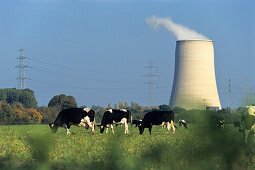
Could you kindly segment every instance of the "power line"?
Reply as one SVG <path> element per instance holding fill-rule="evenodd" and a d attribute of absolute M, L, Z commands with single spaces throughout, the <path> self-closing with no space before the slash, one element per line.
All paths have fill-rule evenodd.
<path fill-rule="evenodd" d="M 86 68 L 74 67 L 65 65 L 52 63 L 45 62 L 37 59 L 33 59 L 32 61 L 39 62 L 37 63 L 49 65 L 61 68 L 64 68 L 62 67 L 66 68 L 80 71 L 84 71 L 94 73 L 99 73 L 110 74 L 114 74 L 118 73 L 119 74 L 134 75 L 136 76 L 137 74 L 137 72 L 119 72 L 121 71 L 116 72 L 102 71 L 98 70 L 86 69 L 88 68 L 84 69 Z"/>
<path fill-rule="evenodd" d="M 136 80 L 118 80 L 102 79 L 98 79 L 89 77 L 81 76 L 76 76 L 78 75 L 73 76 L 73 75 L 71 76 L 64 73 L 62 73 L 54 71 L 45 70 L 38 68 L 33 67 L 32 69 L 43 72 L 51 73 L 52 74 L 64 76 L 65 78 L 68 77 L 78 79 L 94 81 L 103 82 L 118 83 L 137 83 L 142 82 L 144 81 Z"/>
<path fill-rule="evenodd" d="M 6 80 L 4 81 L 0 81 L 2 83 L 13 82 L 17 80 Z"/>
<path fill-rule="evenodd" d="M 51 63 L 43 61 L 37 59 L 33 59 L 30 61 L 35 62 L 40 64 L 44 64 L 56 67 L 63 69 L 64 68 L 80 71 L 86 71 L 88 73 L 92 73 L 109 74 L 114 75 L 118 74 L 120 75 L 135 76 L 139 76 L 137 75 L 142 74 L 144 73 L 136 72 L 128 72 L 116 71 L 112 72 L 108 71 L 104 71 L 106 70 L 105 68 L 103 72 L 102 70 L 97 70 L 93 69 L 83 68 L 76 66 L 75 67 L 73 66 L 66 65 L 55 63 Z M 172 76 L 169 74 L 160 73 L 160 76 L 166 77 L 170 78 Z"/>

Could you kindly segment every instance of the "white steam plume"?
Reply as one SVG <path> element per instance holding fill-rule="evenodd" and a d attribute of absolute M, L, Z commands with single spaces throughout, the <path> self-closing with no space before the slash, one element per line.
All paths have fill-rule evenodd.
<path fill-rule="evenodd" d="M 206 40 L 210 39 L 205 36 L 196 32 L 196 31 L 189 29 L 189 28 L 182 25 L 177 24 L 172 21 L 170 17 L 166 18 L 160 18 L 156 16 L 152 16 L 152 17 L 146 19 L 146 23 L 152 27 L 152 28 L 156 29 L 159 27 L 163 27 L 167 29 L 167 30 L 171 32 L 176 36 L 178 40 L 187 40 L 198 39 Z"/>

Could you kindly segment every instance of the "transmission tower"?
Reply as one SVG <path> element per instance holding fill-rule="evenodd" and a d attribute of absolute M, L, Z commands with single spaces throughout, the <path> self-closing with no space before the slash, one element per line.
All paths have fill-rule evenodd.
<path fill-rule="evenodd" d="M 25 72 L 24 68 L 29 67 L 29 66 L 24 65 L 24 59 L 30 59 L 26 57 L 24 57 L 24 49 L 22 48 L 21 47 L 18 51 L 20 52 L 20 56 L 16 59 L 19 59 L 20 61 L 19 65 L 18 65 L 14 68 L 19 68 L 19 77 L 16 79 L 19 79 L 19 89 L 24 89 L 25 87 L 25 79 L 29 79 L 26 77 L 25 76 Z"/>
<path fill-rule="evenodd" d="M 150 65 L 144 68 L 148 68 L 149 70 L 149 74 L 145 75 L 145 76 L 149 77 L 149 82 L 144 83 L 147 84 L 149 84 L 149 106 L 153 106 L 154 98 L 153 92 L 154 86 L 155 85 L 157 85 L 157 83 L 154 79 L 154 77 L 158 77 L 158 75 L 154 74 L 153 71 L 158 69 L 157 68 L 157 67 L 153 65 L 156 62 L 151 61 L 147 63 Z"/>

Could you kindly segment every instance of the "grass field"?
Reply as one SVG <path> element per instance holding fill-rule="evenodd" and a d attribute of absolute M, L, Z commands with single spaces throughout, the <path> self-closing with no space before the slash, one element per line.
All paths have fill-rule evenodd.
<path fill-rule="evenodd" d="M 190 125 L 188 130 L 181 128 L 176 129 L 176 134 L 166 134 L 166 129 L 154 126 L 152 130 L 152 135 L 149 135 L 146 128 L 144 135 L 139 135 L 138 128 L 129 126 L 129 134 L 124 136 L 124 127 L 114 127 L 116 134 L 100 134 L 98 127 L 94 136 L 82 128 L 73 126 L 71 128 L 72 135 L 66 135 L 64 129 L 60 127 L 56 134 L 52 136 L 48 125 L 17 125 L 15 126 L 0 126 L 0 169 L 254 169 L 254 148 L 242 142 L 242 134 L 231 125 L 227 125 L 224 129 L 213 128 L 203 125 Z"/>

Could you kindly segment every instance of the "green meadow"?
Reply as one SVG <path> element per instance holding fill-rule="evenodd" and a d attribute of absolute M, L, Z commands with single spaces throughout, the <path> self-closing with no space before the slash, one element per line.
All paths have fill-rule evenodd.
<path fill-rule="evenodd" d="M 204 124 L 196 125 L 189 125 L 188 129 L 181 128 L 177 125 L 176 133 L 173 136 L 172 129 L 170 134 L 166 135 L 166 129 L 161 127 L 153 126 L 151 135 L 148 134 L 148 128 L 143 135 L 139 135 L 138 128 L 129 126 L 129 135 L 124 135 L 124 127 L 114 127 L 115 132 L 114 136 L 109 129 L 109 134 L 100 134 L 98 128 L 96 128 L 96 133 L 93 137 L 88 129 L 87 131 L 80 127 L 72 126 L 70 130 L 72 134 L 67 136 L 64 128 L 59 128 L 56 134 L 51 135 L 49 125 L 22 125 L 0 126 L 0 169 L 178 169 L 255 169 L 254 146 L 255 145 L 244 143 L 242 134 L 232 125 L 227 125 L 222 129 Z"/>

